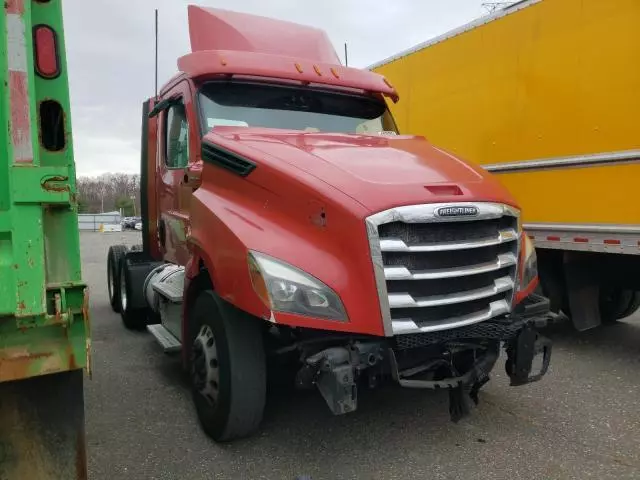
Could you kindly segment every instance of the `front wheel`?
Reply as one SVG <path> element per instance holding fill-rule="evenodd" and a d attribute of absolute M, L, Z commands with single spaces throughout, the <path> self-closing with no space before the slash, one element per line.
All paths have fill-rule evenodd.
<path fill-rule="evenodd" d="M 221 299 L 212 290 L 204 290 L 198 296 L 190 312 L 191 348 L 191 377 L 193 398 L 199 419 L 205 432 L 216 441 L 222 442 L 252 435 L 258 428 L 262 419 L 266 395 L 266 365 L 260 320 L 234 307 Z"/>

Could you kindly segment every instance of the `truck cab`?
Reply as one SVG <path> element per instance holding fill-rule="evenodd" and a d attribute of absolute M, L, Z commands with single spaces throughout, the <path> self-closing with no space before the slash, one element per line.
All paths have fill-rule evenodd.
<path fill-rule="evenodd" d="M 512 386 L 539 380 L 550 362 L 550 343 L 536 332 L 533 324 L 544 320 L 549 302 L 534 293 L 537 283 L 535 251 L 521 229 L 519 208 L 507 191 L 487 173 L 431 145 L 425 138 L 400 135 L 385 101 L 398 102 L 398 92 L 379 74 L 342 66 L 325 33 L 317 29 L 252 15 L 190 6 L 189 19 L 192 52 L 178 60 L 179 73 L 143 105 L 142 142 L 143 246 L 131 252 L 118 245 L 109 250 L 109 288 L 112 305 L 128 328 L 147 328 L 168 353 L 179 352 L 191 379 L 195 406 L 204 430 L 218 442 L 253 434 L 262 420 L 268 367 L 295 369 L 291 379 L 301 388 L 317 388 L 335 415 L 356 410 L 358 388 L 390 380 L 408 388 L 449 389 L 451 418 L 457 421 L 470 410 L 504 346 Z M 542 360 L 535 373 L 531 368 L 536 355 Z"/>

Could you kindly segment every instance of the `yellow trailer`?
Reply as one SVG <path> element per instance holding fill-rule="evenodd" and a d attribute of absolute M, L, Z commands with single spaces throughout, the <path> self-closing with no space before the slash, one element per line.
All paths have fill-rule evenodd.
<path fill-rule="evenodd" d="M 640 306 L 640 79 L 640 0 L 525 0 L 399 54 L 370 67 L 385 76 L 398 88 L 402 100 L 391 107 L 401 132 L 424 135 L 436 145 L 496 173 L 518 199 L 524 211 L 525 228 L 536 243 L 542 286 L 555 308 L 570 312 L 576 328 L 583 330 L 627 316 Z"/>

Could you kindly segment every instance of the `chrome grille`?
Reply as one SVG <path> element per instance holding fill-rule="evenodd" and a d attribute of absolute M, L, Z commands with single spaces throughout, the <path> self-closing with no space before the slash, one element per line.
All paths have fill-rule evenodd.
<path fill-rule="evenodd" d="M 455 205 L 433 204 L 400 207 L 376 214 L 367 219 L 367 226 L 386 335 L 444 330 L 487 320 L 510 312 L 516 286 L 518 257 L 518 211 L 508 206 L 492 203 L 460 203 Z M 439 217 L 437 212 L 444 207 L 476 207 L 469 210 L 478 213 L 473 216 Z"/>

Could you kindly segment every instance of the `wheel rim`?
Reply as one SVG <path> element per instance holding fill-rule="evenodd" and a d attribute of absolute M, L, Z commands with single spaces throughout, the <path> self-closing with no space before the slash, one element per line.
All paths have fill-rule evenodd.
<path fill-rule="evenodd" d="M 108 269 L 108 292 L 110 301 L 114 300 L 113 299 L 114 285 L 114 281 L 112 269 L 112 262 L 109 262 Z"/>
<path fill-rule="evenodd" d="M 217 401 L 219 393 L 219 365 L 217 348 L 212 329 L 207 325 L 203 325 L 200 330 L 193 343 L 192 356 L 192 380 L 194 387 L 198 393 L 203 396 L 208 403 L 213 406 Z"/>
<path fill-rule="evenodd" d="M 126 311 L 127 307 L 127 298 L 126 285 L 125 270 L 124 268 L 121 268 L 120 279 L 120 298 L 121 308 L 123 312 Z"/>

